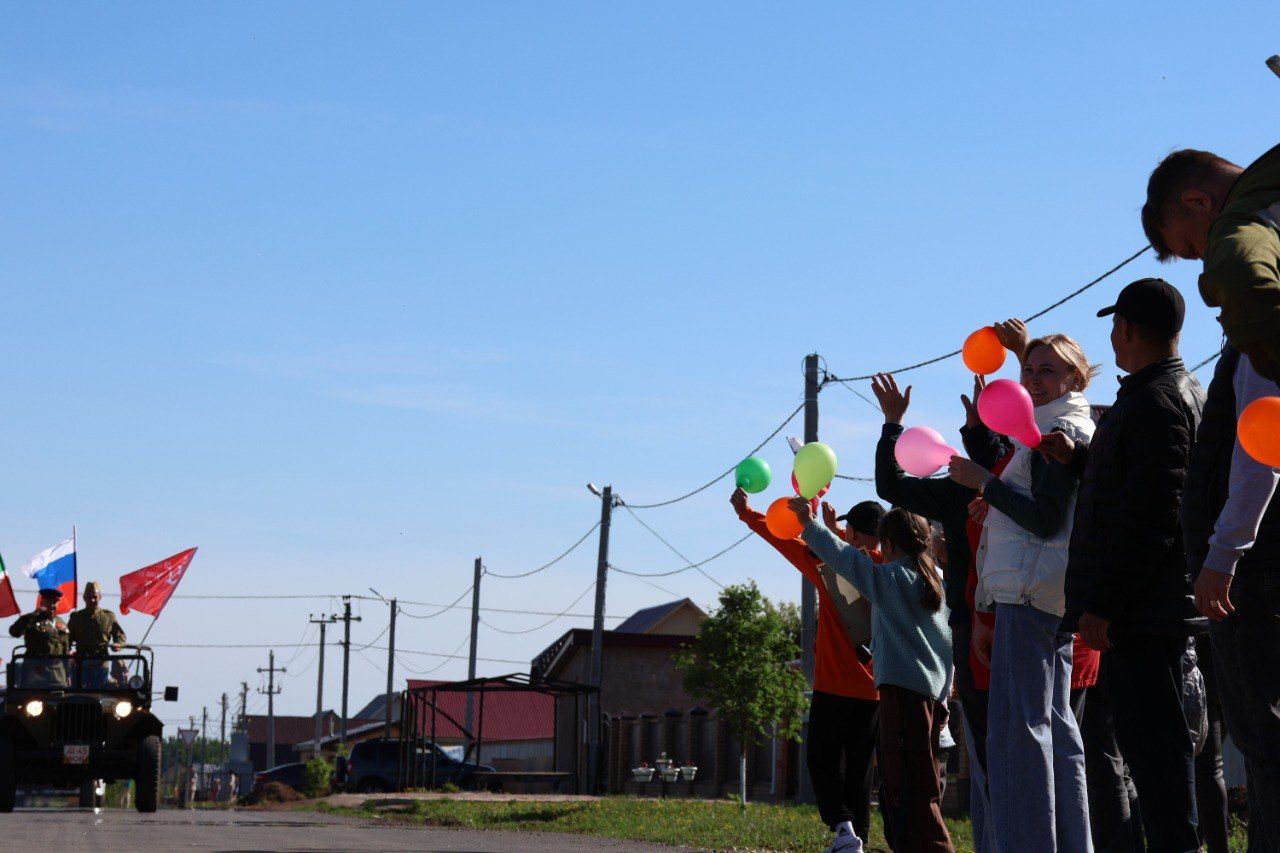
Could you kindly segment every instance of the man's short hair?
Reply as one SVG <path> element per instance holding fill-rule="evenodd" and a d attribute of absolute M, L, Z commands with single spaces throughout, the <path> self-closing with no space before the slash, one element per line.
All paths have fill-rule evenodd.
<path fill-rule="evenodd" d="M 1146 202 L 1141 211 L 1142 226 L 1149 242 L 1155 250 L 1158 261 L 1168 262 L 1176 256 L 1164 240 L 1160 230 L 1167 224 L 1167 217 L 1174 204 L 1185 190 L 1206 182 L 1209 176 L 1216 173 L 1229 173 L 1231 169 L 1239 168 L 1229 161 L 1211 152 L 1193 149 L 1182 149 L 1171 153 L 1158 164 L 1149 177 Z"/>

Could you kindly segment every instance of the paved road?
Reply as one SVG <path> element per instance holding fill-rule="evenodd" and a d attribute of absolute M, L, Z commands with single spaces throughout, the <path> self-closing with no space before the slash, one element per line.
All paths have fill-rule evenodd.
<path fill-rule="evenodd" d="M 9 815 L 0 815 L 0 832 L 5 850 L 220 850 L 249 851 L 355 850 L 386 851 L 467 851 L 471 853 L 536 853 L 596 851 L 615 853 L 673 853 L 677 848 L 568 835 L 410 828 L 313 813 L 234 811 L 162 811 L 147 816 L 124 810 L 105 810 L 96 815 L 90 810 L 64 809 L 20 809 Z"/>

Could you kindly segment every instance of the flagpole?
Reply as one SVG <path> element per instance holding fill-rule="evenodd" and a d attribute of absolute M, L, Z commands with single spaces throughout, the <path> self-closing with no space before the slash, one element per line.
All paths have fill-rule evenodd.
<path fill-rule="evenodd" d="M 72 539 L 73 545 L 72 551 L 73 567 L 73 600 L 69 609 L 74 610 L 78 602 L 74 599 L 78 598 L 79 593 L 78 576 L 78 554 L 77 525 L 73 522 L 73 535 Z"/>

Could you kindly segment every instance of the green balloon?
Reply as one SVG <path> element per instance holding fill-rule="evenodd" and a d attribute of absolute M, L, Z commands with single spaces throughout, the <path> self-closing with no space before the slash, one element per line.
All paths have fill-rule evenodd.
<path fill-rule="evenodd" d="M 837 470 L 837 459 L 833 450 L 828 446 L 819 442 L 812 442 L 802 446 L 794 457 L 794 472 L 801 496 L 806 499 L 812 499 L 833 480 Z"/>
<path fill-rule="evenodd" d="M 736 485 L 749 493 L 760 493 L 769 487 L 772 478 L 771 469 L 767 462 L 758 456 L 750 456 L 738 464 L 735 474 Z"/>

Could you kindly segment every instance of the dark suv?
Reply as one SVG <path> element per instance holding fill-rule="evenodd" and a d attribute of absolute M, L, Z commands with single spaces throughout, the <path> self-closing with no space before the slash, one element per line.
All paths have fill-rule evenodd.
<path fill-rule="evenodd" d="M 86 784 L 98 780 L 135 780 L 137 811 L 154 812 L 158 807 L 162 724 L 152 712 L 152 652 L 145 646 L 128 646 L 123 652 L 102 657 L 70 656 L 31 656 L 19 648 L 8 665 L 3 709 L 0 713 L 0 812 L 13 811 L 18 783 L 82 787 L 82 803 Z M 165 700 L 177 701 L 177 688 L 166 688 Z"/>
<path fill-rule="evenodd" d="M 496 772 L 492 766 L 460 762 L 449 756 L 433 744 L 410 745 L 394 739 L 374 739 L 356 743 L 346 761 L 343 773 L 343 787 L 347 790 L 367 793 L 398 790 L 402 784 L 401 763 L 402 751 L 414 750 L 417 765 L 408 769 L 404 776 L 419 780 L 416 784 L 425 787 L 433 783 L 437 786 L 450 783 L 460 786 L 499 790 L 497 782 L 474 774 Z"/>

